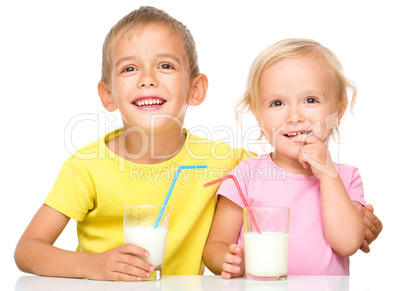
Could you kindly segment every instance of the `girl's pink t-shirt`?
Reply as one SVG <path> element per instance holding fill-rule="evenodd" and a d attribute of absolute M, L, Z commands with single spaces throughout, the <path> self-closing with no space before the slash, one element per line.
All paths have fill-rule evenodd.
<path fill-rule="evenodd" d="M 341 256 L 334 252 L 327 242 L 324 234 L 319 181 L 316 177 L 290 173 L 276 166 L 269 154 L 253 158 L 246 158 L 231 172 L 237 179 L 242 190 L 250 206 L 265 206 L 290 207 L 289 236 L 289 250 L 288 275 L 349 275 L 349 258 Z M 357 168 L 342 164 L 335 164 L 351 200 L 365 205 L 363 186 L 361 177 Z M 216 193 L 226 197 L 241 207 L 245 207 L 232 180 L 225 180 Z M 243 225 L 237 242 L 240 246 L 244 246 Z"/>

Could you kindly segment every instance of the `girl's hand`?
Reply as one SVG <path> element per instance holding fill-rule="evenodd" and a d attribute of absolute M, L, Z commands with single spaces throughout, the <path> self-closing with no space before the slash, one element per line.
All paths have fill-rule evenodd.
<path fill-rule="evenodd" d="M 221 275 L 223 279 L 228 279 L 236 277 L 239 277 L 244 275 L 244 253 L 241 247 L 236 244 L 231 244 L 229 247 L 229 252 L 224 255 L 224 262 L 222 266 L 223 271 L 222 271 Z"/>
<path fill-rule="evenodd" d="M 125 281 L 141 281 L 141 278 L 148 278 L 154 269 L 153 265 L 143 260 L 139 257 L 147 258 L 149 255 L 148 251 L 140 247 L 133 244 L 125 244 L 105 252 L 96 254 L 91 254 L 92 258 L 88 260 L 88 263 L 86 267 L 86 271 L 88 279 L 102 280 Z"/>
<path fill-rule="evenodd" d="M 295 142 L 301 142 L 301 149 L 299 153 L 298 159 L 305 169 L 310 166 L 313 173 L 320 181 L 324 177 L 328 176 L 332 178 L 335 178 L 339 175 L 329 153 L 327 144 L 328 140 L 328 136 L 323 142 L 317 137 L 313 134 L 304 134 L 294 137 L 293 140 Z"/>

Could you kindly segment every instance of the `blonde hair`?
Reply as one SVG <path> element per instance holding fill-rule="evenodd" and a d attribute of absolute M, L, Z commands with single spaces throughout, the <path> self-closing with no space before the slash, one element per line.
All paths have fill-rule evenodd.
<path fill-rule="evenodd" d="M 148 25 L 155 24 L 160 24 L 164 25 L 174 33 L 177 34 L 183 38 L 183 42 L 186 53 L 188 69 L 190 78 L 192 78 L 199 74 L 198 57 L 194 40 L 189 30 L 180 22 L 162 10 L 148 6 L 143 6 L 138 9 L 133 11 L 124 17 L 111 28 L 104 41 L 102 53 L 102 73 L 101 80 L 110 86 L 110 75 L 111 71 L 110 52 L 111 45 L 119 40 L 127 33 L 135 29 L 139 30 L 144 28 Z"/>
<path fill-rule="evenodd" d="M 235 108 L 235 112 L 247 112 L 251 111 L 254 115 L 259 115 L 259 97 L 260 99 L 259 85 L 262 73 L 267 69 L 285 58 L 311 57 L 323 59 L 329 66 L 333 73 L 338 83 L 339 100 L 340 104 L 347 106 L 349 103 L 347 93 L 348 89 L 352 91 L 352 97 L 350 103 L 352 111 L 356 100 L 357 93 L 357 89 L 353 83 L 344 75 L 343 68 L 339 60 L 331 50 L 323 46 L 319 43 L 315 41 L 307 39 L 284 39 L 273 44 L 260 53 L 254 61 L 250 68 L 246 86 L 246 92 L 239 100 Z"/>

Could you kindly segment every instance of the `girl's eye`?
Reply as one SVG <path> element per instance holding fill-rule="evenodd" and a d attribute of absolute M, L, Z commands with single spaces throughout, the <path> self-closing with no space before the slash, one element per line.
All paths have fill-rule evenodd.
<path fill-rule="evenodd" d="M 124 69 L 123 72 L 132 72 L 137 70 L 133 67 L 128 67 Z"/>
<path fill-rule="evenodd" d="M 314 98 L 310 97 L 311 98 L 307 98 L 305 102 L 305 103 L 310 104 L 319 102 Z"/>
<path fill-rule="evenodd" d="M 173 67 L 169 64 L 163 64 L 158 68 L 165 69 L 173 69 Z"/>
<path fill-rule="evenodd" d="M 278 107 L 283 105 L 283 102 L 281 101 L 277 101 L 279 100 L 275 101 L 271 103 L 271 107 Z"/>

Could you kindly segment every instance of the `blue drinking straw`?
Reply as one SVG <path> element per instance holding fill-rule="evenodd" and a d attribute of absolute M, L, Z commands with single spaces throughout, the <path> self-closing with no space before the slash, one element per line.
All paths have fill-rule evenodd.
<path fill-rule="evenodd" d="M 195 169 L 206 168 L 209 166 L 205 165 L 182 165 L 177 168 L 177 169 L 174 177 L 171 184 L 164 201 L 163 203 L 163 207 L 161 209 L 159 213 L 156 221 L 154 225 L 153 229 L 156 229 L 158 226 L 165 208 L 164 206 L 166 206 L 169 199 L 172 191 L 177 179 L 179 174 L 182 169 Z"/>

